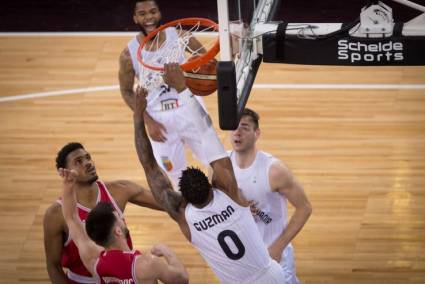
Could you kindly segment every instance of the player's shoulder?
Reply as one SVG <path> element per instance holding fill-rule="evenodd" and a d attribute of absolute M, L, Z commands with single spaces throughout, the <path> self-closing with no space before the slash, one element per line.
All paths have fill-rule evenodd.
<path fill-rule="evenodd" d="M 138 185 L 128 180 L 116 180 L 112 181 L 105 181 L 104 183 L 106 187 L 110 190 L 116 190 L 114 189 L 125 190 L 130 189 L 138 187 Z"/>
<path fill-rule="evenodd" d="M 58 215 L 62 215 L 62 210 L 61 205 L 58 201 L 54 201 L 50 206 L 48 206 L 45 212 L 45 215 L 54 216 Z"/>
<path fill-rule="evenodd" d="M 45 225 L 49 224 L 53 224 L 57 226 L 62 226 L 63 222 L 64 224 L 64 219 L 62 211 L 62 207 L 60 203 L 58 202 L 53 202 L 46 210 L 44 216 L 44 221 Z"/>

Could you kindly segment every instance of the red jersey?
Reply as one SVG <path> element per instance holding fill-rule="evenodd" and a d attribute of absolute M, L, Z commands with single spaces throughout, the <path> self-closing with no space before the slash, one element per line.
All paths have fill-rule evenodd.
<path fill-rule="evenodd" d="M 96 283 L 96 280 L 84 266 L 80 258 L 79 252 L 77 247 L 68 234 L 68 238 L 62 250 L 61 261 L 61 266 L 68 268 L 67 276 L 68 276 L 69 283 Z M 100 202 L 107 202 L 112 204 L 114 208 L 118 213 L 119 216 L 124 220 L 123 214 L 122 212 L 109 192 L 103 182 L 95 181 L 98 186 L 98 196 L 96 202 L 96 204 Z M 91 209 L 84 206 L 77 202 L 78 213 L 80 218 L 83 222 L 86 220 Z M 128 246 L 132 249 L 132 242 L 130 234 L 127 239 Z M 56 201 L 62 205 L 62 201 L 61 198 Z"/>
<path fill-rule="evenodd" d="M 136 250 L 131 251 L 111 250 L 106 250 L 101 252 L 97 261 L 94 267 L 94 270 L 97 275 L 96 275 L 101 281 L 101 283 L 112 284 L 133 284 L 138 283 L 136 275 L 136 269 L 135 269 L 137 257 L 140 255 L 140 252 Z"/>

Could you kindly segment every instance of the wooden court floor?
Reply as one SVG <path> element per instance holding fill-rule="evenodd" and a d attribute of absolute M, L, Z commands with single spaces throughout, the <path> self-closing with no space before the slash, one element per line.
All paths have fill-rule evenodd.
<path fill-rule="evenodd" d="M 425 89 L 372 89 L 366 85 L 362 90 L 351 87 L 336 89 L 267 88 L 253 90 L 248 105 L 260 113 L 261 136 L 258 145 L 286 162 L 303 185 L 313 207 L 313 215 L 294 242 L 298 275 L 302 283 L 425 283 Z M 42 222 L 44 211 L 60 194 L 60 180 L 55 171 L 54 160 L 57 152 L 66 142 L 81 141 L 92 154 L 100 177 L 105 180 L 127 179 L 146 185 L 146 181 L 134 148 L 131 113 L 124 104 L 117 88 L 118 55 L 129 37 L 0 37 L 0 279 L 0 283 L 49 283 L 44 260 Z M 359 68 L 262 64 L 256 83 L 271 84 L 425 84 L 425 67 L 403 67 Z M 188 268 L 192 283 L 218 283 L 212 272 L 195 250 L 182 236 L 175 224 L 165 214 L 129 205 L 125 211 L 136 248 L 146 251 L 155 243 L 166 243 L 173 249 Z M 6 97 L 100 86 L 111 87 L 95 92 L 80 91 L 74 94 L 9 101 L 1 101 Z M 218 126 L 216 94 L 205 99 L 213 120 Z M 228 133 L 219 131 L 224 143 L 229 148 Z"/>

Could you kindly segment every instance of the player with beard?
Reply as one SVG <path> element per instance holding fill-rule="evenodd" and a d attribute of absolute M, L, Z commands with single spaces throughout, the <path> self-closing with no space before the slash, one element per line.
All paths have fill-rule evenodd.
<path fill-rule="evenodd" d="M 184 104 L 182 97 L 193 94 L 186 87 L 185 79 L 178 81 L 168 80 L 164 74 L 164 83 L 157 88 L 149 88 L 147 97 L 148 105 L 144 115 L 147 131 L 150 137 L 155 157 L 158 163 L 166 172 L 176 186 L 182 171 L 187 165 L 184 149 L 185 143 L 189 146 L 196 158 L 204 164 L 209 165 L 200 144 L 200 138 L 190 121 L 187 121 L 187 108 Z M 151 0 L 140 0 L 135 3 L 133 21 L 140 28 L 141 32 L 133 38 L 122 52 L 119 60 L 120 64 L 119 77 L 121 95 L 128 106 L 132 109 L 134 104 L 134 77 L 139 78 L 140 71 L 137 56 L 138 49 L 145 36 L 160 26 L 161 14 L 157 1 Z M 173 43 L 177 41 L 178 35 L 175 27 L 169 27 L 159 33 L 159 44 L 162 51 L 175 48 Z M 202 44 L 191 36 L 188 47 L 192 50 L 197 50 L 201 53 L 205 52 Z M 145 58 L 155 55 L 155 51 L 149 51 L 143 50 L 141 55 Z M 205 109 L 201 97 L 195 97 L 201 104 Z M 168 58 L 162 58 L 165 62 Z"/>
<path fill-rule="evenodd" d="M 61 168 L 75 171 L 78 175 L 75 179 L 75 188 L 79 218 L 83 221 L 86 219 L 91 209 L 95 207 L 99 202 L 106 202 L 111 204 L 120 218 L 123 218 L 123 212 L 128 202 L 141 206 L 162 210 L 153 197 L 151 192 L 132 182 L 123 180 L 118 181 L 106 182 L 99 181 L 98 178 L 95 165 L 90 155 L 80 143 L 67 143 L 58 153 L 56 160 L 56 166 L 58 170 Z M 79 253 L 74 241 L 70 235 L 61 210 L 61 206 L 63 202 L 61 197 L 47 209 L 44 218 L 44 240 L 47 270 L 50 278 L 53 283 L 96 283 L 91 274 L 84 266 L 81 261 Z M 127 240 L 129 248 L 132 248 L 131 238 L 128 235 Z M 64 272 L 63 268 L 68 268 L 67 273 Z"/>
<path fill-rule="evenodd" d="M 63 179 L 62 210 L 71 237 L 78 248 L 82 262 L 90 273 L 95 276 L 97 283 L 157 283 L 158 279 L 165 283 L 188 283 L 188 275 L 186 270 L 173 252 L 167 247 L 163 245 L 156 245 L 151 250 L 151 254 L 142 253 L 137 250 L 132 250 L 128 244 L 129 232 L 120 214 L 110 202 L 100 202 L 90 211 L 85 222 L 85 229 L 77 210 L 77 193 L 81 179 L 79 173 L 75 170 L 60 168 L 59 173 Z M 161 255 L 165 258 L 166 262 L 160 260 Z"/>

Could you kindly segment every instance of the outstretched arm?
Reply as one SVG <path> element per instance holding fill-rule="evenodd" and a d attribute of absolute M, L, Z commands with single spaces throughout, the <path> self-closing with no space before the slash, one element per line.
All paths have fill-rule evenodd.
<path fill-rule="evenodd" d="M 135 138 L 136 150 L 140 161 L 144 169 L 148 183 L 154 197 L 158 202 L 174 220 L 178 221 L 181 216 L 180 213 L 180 207 L 182 200 L 182 196 L 173 190 L 172 184 L 166 175 L 158 165 L 153 154 L 152 147 L 146 133 L 143 113 L 144 113 L 146 106 L 146 97 L 145 99 L 146 92 L 144 89 L 138 88 L 136 92 L 134 114 L 134 120 Z"/>
<path fill-rule="evenodd" d="M 78 248 L 82 262 L 88 271 L 93 275 L 94 264 L 103 248 L 94 243 L 88 236 L 82 223 L 79 218 L 77 211 L 77 199 L 75 189 L 75 184 L 76 172 L 61 168 L 60 167 L 59 173 L 63 180 L 63 194 L 62 196 L 63 200 L 62 211 L 72 239 Z"/>

